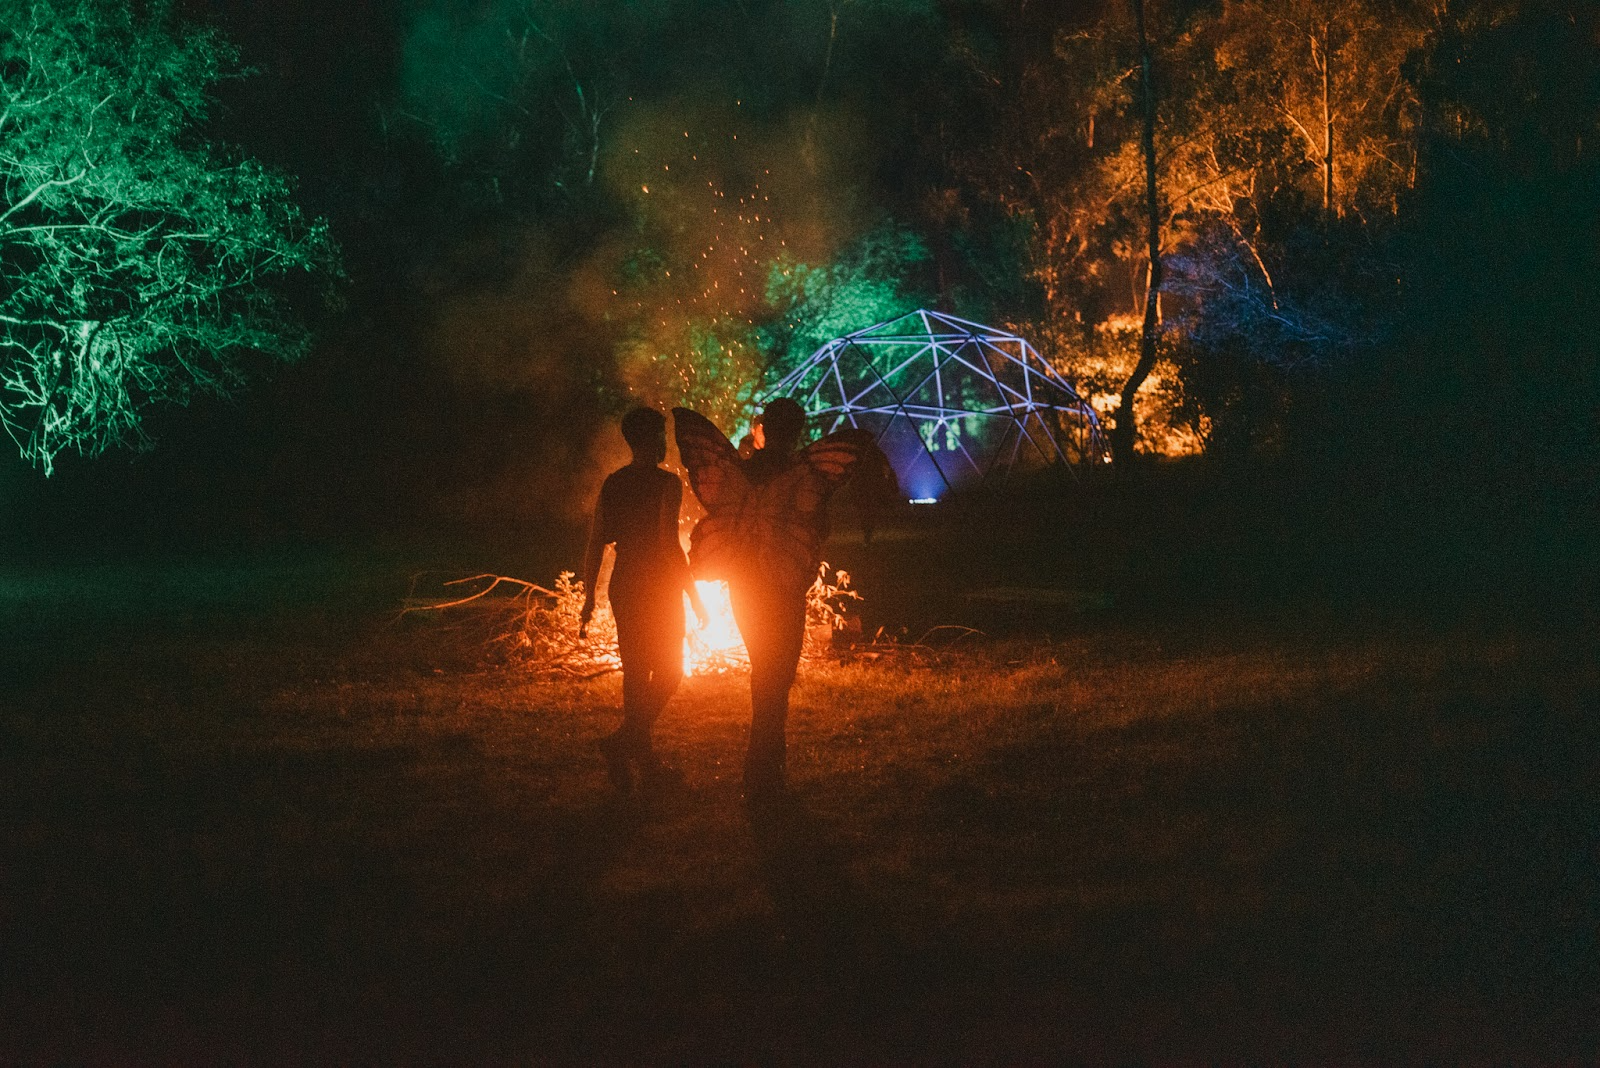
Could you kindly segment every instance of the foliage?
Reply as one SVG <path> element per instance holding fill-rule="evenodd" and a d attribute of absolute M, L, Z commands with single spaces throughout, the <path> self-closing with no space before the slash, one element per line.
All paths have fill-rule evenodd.
<path fill-rule="evenodd" d="M 1188 365 L 1178 409 L 1156 406 L 1152 417 L 1206 428 L 1241 417 L 1236 392 L 1242 381 L 1277 382 L 1344 359 L 1385 332 L 1379 310 L 1393 307 L 1393 266 L 1385 262 L 1381 236 L 1414 180 L 1421 112 L 1404 64 L 1432 24 L 1434 6 L 1405 0 L 1336 4 L 1307 0 L 1271 5 L 1232 0 L 1222 4 L 1151 3 L 1158 108 L 1156 133 L 1162 258 L 1166 269 L 1158 307 L 1168 352 Z M 1142 155 L 1138 137 L 1138 64 L 1125 4 L 1110 4 L 1087 23 L 1057 23 L 1049 52 L 1018 57 L 1014 86 L 997 93 L 999 158 L 1013 167 L 967 163 L 967 180 L 977 191 L 1033 225 L 1032 269 L 1044 298 L 1045 335 L 1094 339 L 1100 323 L 1142 314 L 1147 258 L 1144 240 Z M 1069 361 L 1088 347 L 1079 342 L 1057 353 Z M 1390 292 L 1371 283 L 1387 272 Z M 1199 368 L 1214 353 L 1219 367 Z"/>
<path fill-rule="evenodd" d="M 1352 215 L 1315 227 L 1298 227 L 1272 251 L 1281 264 L 1270 287 L 1228 227 L 1214 220 L 1200 227 L 1168 257 L 1166 295 L 1171 298 L 1167 345 L 1178 385 L 1171 417 L 1191 428 L 1206 451 L 1247 452 L 1278 448 L 1297 383 L 1347 367 L 1394 334 L 1398 303 L 1391 255 L 1374 241 L 1369 226 Z"/>
<path fill-rule="evenodd" d="M 732 0 L 674 0 L 644 7 L 624 0 L 578 6 L 561 0 L 500 0 L 467 6 L 440 1 L 418 5 L 405 40 L 398 111 L 444 165 L 443 181 L 456 187 L 442 209 L 465 225 L 443 228 L 444 243 L 499 249 L 503 279 L 515 279 L 526 227 L 557 248 L 570 281 L 569 299 L 606 338 L 610 359 L 597 362 L 598 403 L 687 404 L 730 428 L 746 424 L 774 357 L 781 365 L 796 325 L 780 322 L 791 310 L 826 319 L 836 281 L 851 291 L 833 314 L 851 330 L 878 320 L 854 317 L 842 305 L 862 299 L 857 282 L 887 287 L 875 303 L 904 311 L 892 288 L 902 264 L 877 265 L 878 249 L 917 240 L 896 226 L 860 239 L 884 213 L 868 174 L 891 145 L 913 142 L 912 127 L 888 140 L 870 109 L 882 99 L 900 100 L 907 75 L 933 80 L 924 68 L 939 15 L 925 0 L 751 6 Z M 768 279 L 794 264 L 816 271 L 809 298 L 796 291 L 769 305 Z M 838 273 L 828 266 L 842 246 L 844 261 Z"/>
<path fill-rule="evenodd" d="M 1353 211 L 1372 217 L 1397 211 L 1400 194 L 1415 183 L 1420 112 L 1416 92 L 1402 70 L 1408 53 L 1420 46 L 1435 21 L 1435 5 L 1401 0 L 1365 0 L 1359 4 L 1332 0 L 1229 0 L 1202 35 L 1215 41 L 1218 74 L 1228 82 L 1234 126 L 1258 131 L 1273 151 L 1278 179 L 1297 187 L 1308 202 L 1320 202 L 1331 215 Z"/>
<path fill-rule="evenodd" d="M 752 325 L 723 317 L 699 316 L 654 325 L 642 322 L 636 325 L 631 337 L 618 346 L 619 369 L 630 391 L 650 404 L 691 407 L 736 436 L 752 421 L 764 363 Z"/>
<path fill-rule="evenodd" d="M 850 574 L 841 568 L 835 572 L 825 560 L 819 564 L 817 577 L 807 592 L 805 655 L 812 658 L 825 656 L 831 651 L 833 636 L 837 633 L 860 635 L 859 603 L 864 599 L 852 586 Z"/>
<path fill-rule="evenodd" d="M 1132 315 L 1114 316 L 1087 329 L 1076 323 L 1052 330 L 1049 321 L 1028 325 L 1027 330 L 1054 358 L 1054 363 L 1088 401 L 1103 421 L 1110 421 L 1118 404 L 1121 389 L 1138 359 L 1141 342 L 1141 322 Z M 1185 408 L 1185 388 L 1180 375 L 1178 334 L 1169 330 L 1159 336 L 1156 363 L 1136 394 L 1142 414 L 1137 429 L 1138 449 L 1153 455 L 1169 457 L 1187 456 L 1203 450 L 1209 430 L 1209 417 Z"/>
<path fill-rule="evenodd" d="M 291 317 L 281 283 L 292 277 L 326 282 L 339 272 L 326 224 L 306 221 L 290 199 L 289 181 L 250 160 L 235 160 L 198 140 L 209 87 L 232 70 L 232 51 L 212 33 L 168 31 L 159 8 L 149 19 L 136 18 L 122 5 L 81 0 L 6 0 L 0 11 L 0 270 L 0 419 L 25 456 L 48 472 L 64 448 L 93 455 L 116 443 L 142 442 L 141 412 L 154 401 L 184 402 L 197 392 L 226 392 L 239 385 L 250 353 L 291 360 L 305 351 L 310 337 Z"/>
<path fill-rule="evenodd" d="M 763 332 L 771 358 L 773 377 L 781 376 L 828 341 L 893 318 L 929 303 L 928 294 L 919 291 L 917 276 L 930 260 L 925 240 L 908 228 L 891 221 L 876 227 L 849 244 L 830 263 L 808 264 L 786 254 L 772 261 L 765 291 L 772 321 Z"/>
<path fill-rule="evenodd" d="M 400 324 L 368 360 L 413 374 L 410 393 L 369 391 L 371 411 L 406 403 L 405 424 L 446 428 L 408 454 L 453 456 L 451 486 L 478 471 L 519 471 L 511 450 L 555 456 L 583 482 L 589 429 L 624 398 L 703 405 L 732 427 L 769 369 L 909 298 L 957 310 L 993 300 L 980 320 L 1010 324 L 1097 393 L 1110 394 L 1133 366 L 1124 325 L 1142 313 L 1146 255 L 1140 232 L 1135 59 L 1127 0 L 1063 4 L 744 3 L 736 1 L 423 0 L 400 7 L 370 40 L 373 57 L 403 37 L 397 83 L 369 137 L 385 139 L 382 174 L 353 137 L 304 141 L 337 146 L 316 186 L 357 200 L 363 178 L 390 199 L 358 223 L 379 322 Z M 1282 0 L 1147 0 L 1160 106 L 1163 361 L 1139 398 L 1144 448 L 1276 448 L 1295 419 L 1301 441 L 1346 427 L 1351 451 L 1385 465 L 1409 449 L 1412 468 L 1491 466 L 1506 481 L 1592 455 L 1593 363 L 1584 311 L 1592 303 L 1594 11 L 1576 0 Z M 429 378 L 471 378 L 446 412 Z M 276 120 L 240 106 L 228 120 L 259 131 Z M 758 204 L 760 232 L 727 212 L 740 199 Z M 308 97 L 330 83 L 294 78 Z M 247 0 L 218 0 L 209 10 L 248 8 Z M 523 478 L 555 498 L 554 479 Z"/>

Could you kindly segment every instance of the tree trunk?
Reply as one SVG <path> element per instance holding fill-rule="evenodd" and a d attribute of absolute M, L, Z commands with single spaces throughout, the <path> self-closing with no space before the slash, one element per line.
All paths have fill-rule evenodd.
<path fill-rule="evenodd" d="M 1334 174 L 1333 119 L 1331 108 L 1330 79 L 1331 64 L 1330 25 L 1324 21 L 1321 49 L 1322 55 L 1322 107 L 1324 127 L 1323 165 L 1324 175 L 1324 218 L 1331 220 L 1334 214 Z"/>
<path fill-rule="evenodd" d="M 1136 435 L 1135 396 L 1150 373 L 1156 360 L 1156 336 L 1159 323 L 1159 293 L 1163 278 L 1160 244 L 1160 222 L 1154 137 L 1156 110 L 1151 51 L 1145 23 L 1143 0 L 1132 0 L 1138 38 L 1141 65 L 1140 90 L 1143 115 L 1142 144 L 1144 162 L 1149 263 L 1139 359 L 1122 388 L 1111 438 L 1113 458 L 1120 466 L 1133 460 Z"/>

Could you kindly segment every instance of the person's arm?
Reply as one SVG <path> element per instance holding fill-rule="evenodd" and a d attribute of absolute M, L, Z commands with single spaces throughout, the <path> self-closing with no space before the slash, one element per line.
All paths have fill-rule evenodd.
<path fill-rule="evenodd" d="M 603 508 L 605 495 L 603 489 L 597 500 L 585 553 L 582 576 L 584 587 L 584 599 L 580 614 L 579 638 L 587 638 L 587 628 L 595 609 L 596 587 L 603 562 L 606 545 Z"/>
<path fill-rule="evenodd" d="M 709 615 L 697 590 L 687 558 L 682 549 L 678 521 L 681 509 L 682 493 L 682 482 L 673 474 L 670 484 L 666 485 L 663 493 L 660 517 L 660 536 L 663 544 L 669 548 L 668 556 L 677 575 L 679 585 L 689 598 L 691 606 L 702 627 L 709 623 Z"/>

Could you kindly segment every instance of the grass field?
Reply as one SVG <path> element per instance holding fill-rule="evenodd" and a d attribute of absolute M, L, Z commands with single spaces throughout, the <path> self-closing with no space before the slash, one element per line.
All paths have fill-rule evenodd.
<path fill-rule="evenodd" d="M 8 678 L 0 730 L 0 1063 L 450 1062 L 1031 1063 L 1078 1061 L 1593 1062 L 1600 1049 L 1600 668 L 1590 627 L 1482 612 L 1450 617 L 1344 611 L 1327 602 L 1251 609 L 1184 606 L 1131 619 L 1098 612 L 1093 590 L 1022 620 L 941 584 L 920 599 L 886 589 L 962 554 L 944 542 L 909 552 L 892 538 L 846 550 L 883 618 L 985 625 L 943 647 L 805 670 L 790 726 L 793 805 L 752 814 L 740 803 L 737 773 L 748 706 L 740 677 L 690 679 L 661 723 L 661 745 L 686 772 L 685 789 L 619 800 L 608 790 L 593 743 L 616 723 L 617 679 L 561 683 L 483 664 L 475 645 L 447 626 L 394 622 L 415 559 L 403 553 L 294 553 L 11 570 L 0 576 Z M 434 566 L 538 573 L 547 561 L 463 554 Z M 975 585 L 1013 582 L 1004 555 L 970 565 Z"/>

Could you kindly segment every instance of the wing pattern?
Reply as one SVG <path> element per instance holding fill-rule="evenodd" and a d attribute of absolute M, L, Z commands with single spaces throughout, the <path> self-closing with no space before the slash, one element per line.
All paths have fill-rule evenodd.
<path fill-rule="evenodd" d="M 799 453 L 792 464 L 764 483 L 752 486 L 731 443 L 707 420 L 688 409 L 673 409 L 679 452 L 689 473 L 691 487 L 708 512 L 691 535 L 691 562 L 699 578 L 740 577 L 781 589 L 803 591 L 814 577 L 827 527 L 826 505 L 833 492 L 851 477 L 866 458 L 882 459 L 870 433 L 855 429 L 840 431 L 814 442 Z"/>
<path fill-rule="evenodd" d="M 710 513 L 736 506 L 748 490 L 748 482 L 743 476 L 737 451 L 727 438 L 709 420 L 690 409 L 675 407 L 672 411 L 675 437 L 681 459 L 688 473 L 692 491 Z"/>
<path fill-rule="evenodd" d="M 689 557 L 692 571 L 700 579 L 728 578 L 743 570 L 744 556 L 739 520 L 749 502 L 750 486 L 735 448 L 714 424 L 698 413 L 681 407 L 672 408 L 675 438 L 683 465 L 688 472 L 690 488 L 707 512 L 691 533 Z"/>

